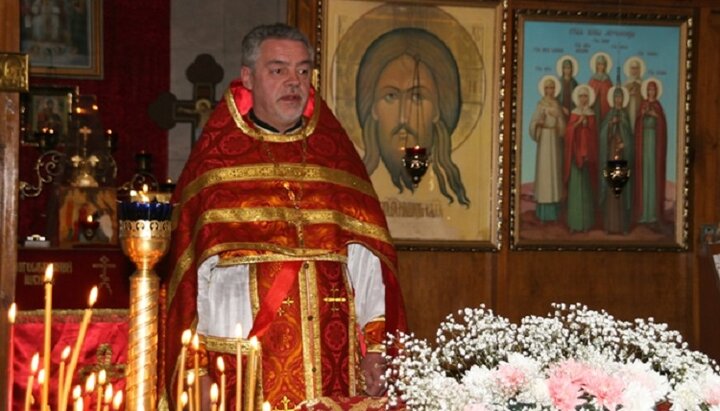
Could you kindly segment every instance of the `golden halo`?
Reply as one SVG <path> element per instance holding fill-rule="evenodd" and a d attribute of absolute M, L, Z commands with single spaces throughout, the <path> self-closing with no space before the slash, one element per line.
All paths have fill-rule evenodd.
<path fill-rule="evenodd" d="M 663 85 L 661 81 L 655 77 L 651 77 L 643 81 L 641 85 L 641 94 L 643 98 L 643 99 L 647 99 L 647 87 L 650 82 L 655 82 L 657 86 L 657 91 L 656 100 L 659 100 L 662 95 L 663 91 Z"/>
<path fill-rule="evenodd" d="M 363 14 L 351 24 L 347 31 L 338 35 L 339 39 L 335 50 L 327 50 L 328 56 L 331 60 L 330 67 L 325 67 L 324 93 L 327 97 L 327 101 L 357 147 L 364 149 L 361 126 L 357 118 L 355 98 L 356 93 L 355 84 L 360 63 L 364 54 L 372 42 L 385 33 L 400 28 L 417 28 L 425 30 L 433 34 L 443 41 L 456 60 L 460 80 L 461 104 L 457 126 L 452 134 L 452 151 L 456 150 L 470 137 L 480 121 L 489 88 L 486 83 L 486 67 L 477 45 L 468 31 L 455 17 L 438 7 L 432 6 L 399 5 L 385 4 L 373 8 Z"/>
<path fill-rule="evenodd" d="M 624 62 L 623 67 L 623 71 L 627 78 L 631 78 L 630 69 L 630 63 L 634 61 L 638 62 L 640 66 L 640 72 L 639 76 L 641 79 L 644 75 L 646 70 L 646 66 L 643 59 L 639 56 L 631 56 Z"/>
<path fill-rule="evenodd" d="M 590 68 L 592 73 L 596 73 L 596 61 L 598 57 L 603 56 L 604 56 L 607 62 L 606 67 L 605 73 L 609 75 L 613 66 L 613 61 L 609 54 L 608 54 L 604 52 L 597 52 L 591 57 L 590 62 Z"/>
<path fill-rule="evenodd" d="M 556 76 L 550 75 L 546 75 L 542 77 L 538 83 L 538 90 L 541 97 L 544 97 L 545 93 L 544 92 L 544 84 L 547 80 L 551 80 L 554 82 L 555 86 L 555 90 L 554 97 L 556 97 L 557 98 L 560 93 L 561 89 L 561 85 L 559 80 Z"/>
<path fill-rule="evenodd" d="M 576 106 L 579 106 L 579 92 L 583 89 L 587 89 L 589 93 L 588 94 L 589 99 L 588 103 L 588 107 L 590 107 L 594 104 L 596 97 L 595 92 L 593 88 L 586 84 L 581 84 L 574 89 L 572 93 L 572 100 Z"/>
<path fill-rule="evenodd" d="M 608 101 L 610 108 L 614 107 L 614 95 L 615 89 L 619 87 L 618 86 L 614 86 L 609 89 L 609 90 L 607 94 L 606 99 Z M 623 100 L 622 105 L 623 108 L 628 106 L 629 100 L 629 92 L 626 87 L 622 86 L 618 88 L 620 88 L 622 92 L 623 96 Z"/>
<path fill-rule="evenodd" d="M 572 72 L 572 76 L 575 77 L 577 76 L 579 70 L 579 66 L 577 60 L 574 56 L 568 55 L 564 55 L 559 58 L 556 63 L 556 72 L 559 78 L 563 76 L 562 65 L 563 61 L 568 60 L 572 62 L 573 71 Z"/>

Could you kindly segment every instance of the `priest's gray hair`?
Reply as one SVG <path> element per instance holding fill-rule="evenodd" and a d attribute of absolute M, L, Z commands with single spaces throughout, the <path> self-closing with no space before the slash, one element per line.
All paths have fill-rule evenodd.
<path fill-rule="evenodd" d="M 242 66 L 254 68 L 256 62 L 259 55 L 262 42 L 268 39 L 289 40 L 299 41 L 307 48 L 312 65 L 314 58 L 314 51 L 308 38 L 296 28 L 283 23 L 274 23 L 276 24 L 261 25 L 254 28 L 243 38 L 241 47 L 242 55 Z"/>

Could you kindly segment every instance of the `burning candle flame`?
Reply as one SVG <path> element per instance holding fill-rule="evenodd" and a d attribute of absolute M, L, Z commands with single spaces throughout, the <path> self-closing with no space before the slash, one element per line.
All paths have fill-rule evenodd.
<path fill-rule="evenodd" d="M 219 395 L 219 389 L 217 384 L 213 383 L 211 386 L 210 391 L 210 398 L 212 403 L 217 403 Z"/>
<path fill-rule="evenodd" d="M 44 280 L 47 284 L 47 282 L 52 282 L 53 278 L 53 265 L 51 262 L 47 267 L 45 273 Z"/>
<path fill-rule="evenodd" d="M 114 396 L 112 404 L 113 408 L 113 410 L 119 410 L 121 405 L 123 401 L 123 391 L 117 391 Z"/>
<path fill-rule="evenodd" d="M 88 393 L 92 393 L 94 390 L 96 383 L 96 378 L 97 378 L 95 373 L 91 373 L 86 380 L 85 387 L 85 392 Z"/>
<path fill-rule="evenodd" d="M 186 346 L 187 345 L 188 345 L 192 337 L 192 331 L 188 329 L 186 329 L 183 333 L 181 337 L 182 345 Z"/>
<path fill-rule="evenodd" d="M 112 402 L 113 392 L 113 386 L 110 384 L 108 384 L 105 389 L 104 392 L 103 403 L 105 404 L 109 404 Z"/>
<path fill-rule="evenodd" d="M 224 371 L 224 362 L 223 357 L 219 357 L 221 356 L 217 357 L 217 368 L 222 374 Z"/>
<path fill-rule="evenodd" d="M 9 308 L 8 313 L 8 320 L 11 325 L 15 323 L 16 315 L 17 311 L 17 307 L 16 303 L 12 303 Z"/>
<path fill-rule="evenodd" d="M 39 363 L 39 353 L 36 352 L 33 356 L 31 360 L 31 371 L 33 374 L 37 372 L 38 371 Z"/>
<path fill-rule="evenodd" d="M 93 307 L 97 300 L 98 296 L 98 288 L 99 287 L 95 286 L 91 289 L 88 300 L 88 305 L 90 308 Z"/>
<path fill-rule="evenodd" d="M 71 348 L 68 344 L 63 350 L 61 354 L 61 360 L 66 361 L 69 356 L 71 352 Z"/>

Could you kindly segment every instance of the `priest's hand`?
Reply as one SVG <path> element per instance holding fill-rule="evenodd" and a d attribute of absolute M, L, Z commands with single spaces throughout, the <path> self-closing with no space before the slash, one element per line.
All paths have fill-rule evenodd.
<path fill-rule="evenodd" d="M 381 353 L 373 352 L 369 352 L 361 359 L 361 368 L 365 381 L 365 391 L 367 395 L 374 396 L 380 396 L 384 394 L 386 390 L 385 382 L 383 377 L 386 367 L 385 359 Z"/>

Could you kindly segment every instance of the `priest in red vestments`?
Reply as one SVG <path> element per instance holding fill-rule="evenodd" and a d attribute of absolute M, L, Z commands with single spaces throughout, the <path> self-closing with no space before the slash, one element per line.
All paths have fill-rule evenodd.
<path fill-rule="evenodd" d="M 227 409 L 234 407 L 235 350 L 239 328 L 244 339 L 256 336 L 262 349 L 255 406 L 267 400 L 273 409 L 286 409 L 330 397 L 342 398 L 383 394 L 383 342 L 385 333 L 405 328 L 405 316 L 396 277 L 396 256 L 382 210 L 362 162 L 345 131 L 311 86 L 312 48 L 306 38 L 294 28 L 281 24 L 257 27 L 243 39 L 243 64 L 240 80 L 233 82 L 208 122 L 183 171 L 174 195 L 173 242 L 170 254 L 171 267 L 164 284 L 167 293 L 162 395 L 167 399 L 175 398 L 182 330 L 197 330 L 203 346 L 203 381 L 217 380 L 216 357 L 223 355 L 229 383 Z"/>

